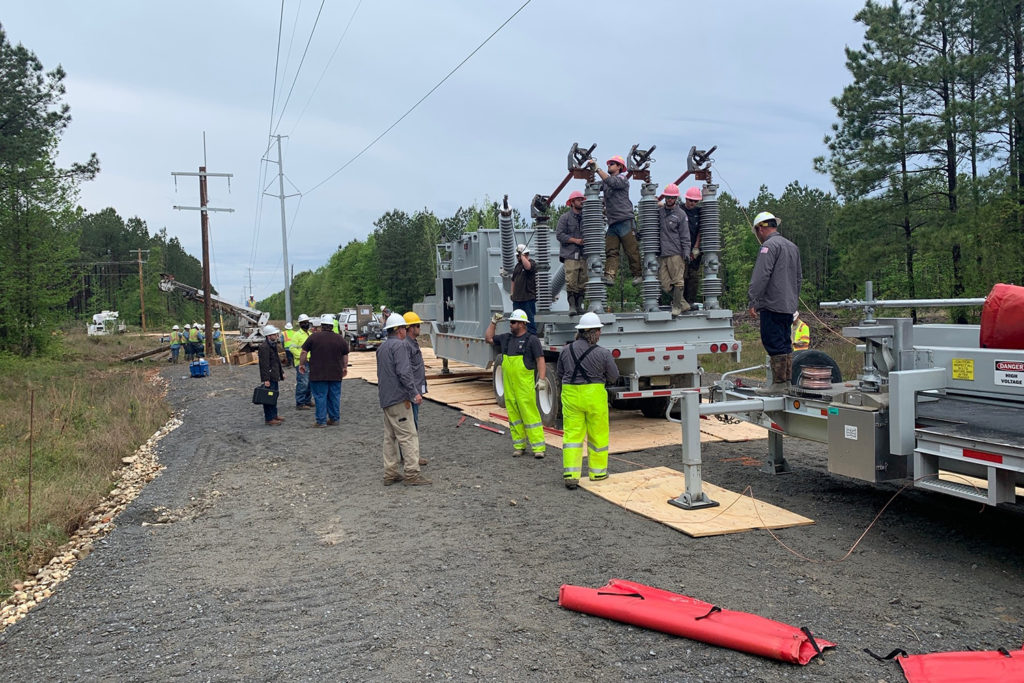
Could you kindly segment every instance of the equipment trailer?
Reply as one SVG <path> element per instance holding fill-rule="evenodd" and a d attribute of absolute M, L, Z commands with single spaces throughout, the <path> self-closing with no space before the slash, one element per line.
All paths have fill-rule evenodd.
<path fill-rule="evenodd" d="M 874 318 L 875 308 L 904 308 L 980 306 L 985 299 L 875 300 L 868 281 L 865 300 L 821 303 L 821 308 L 860 308 L 866 315 L 860 324 L 843 328 L 843 335 L 863 340 L 864 367 L 856 382 L 831 381 L 834 368 L 805 366 L 802 373 L 794 371 L 794 385 L 781 396 L 758 396 L 732 382 L 729 372 L 711 388 L 713 403 L 697 404 L 694 397 L 686 397 L 691 422 L 701 415 L 730 414 L 769 429 L 766 472 L 776 474 L 791 471 L 783 453 L 783 436 L 794 436 L 828 445 L 828 472 L 873 483 L 908 478 L 918 487 L 990 505 L 1016 502 L 1015 487 L 1024 485 L 1024 351 L 979 347 L 980 325 L 914 324 L 910 318 Z M 687 471 L 687 492 L 700 492 L 699 441 L 683 440 L 684 462 L 698 463 L 697 470 Z"/>
<path fill-rule="evenodd" d="M 505 399 L 500 365 L 493 347 L 483 337 L 493 312 L 511 313 L 511 275 L 515 262 L 515 248 L 518 243 L 529 244 L 537 272 L 537 323 L 547 365 L 548 389 L 537 396 L 544 424 L 552 427 L 560 417 L 560 382 L 554 371 L 559 350 L 574 339 L 579 316 L 571 312 L 564 286 L 565 273 L 557 258 L 559 244 L 549 223 L 548 207 L 570 178 L 587 180 L 583 213 L 584 249 L 588 270 L 586 289 L 589 310 L 598 314 L 605 326 L 600 343 L 612 351 L 622 377 L 608 392 L 614 408 L 639 409 L 648 417 L 666 416 L 674 389 L 699 387 L 701 370 L 697 359 L 704 354 L 730 354 L 738 362 L 741 343 L 733 337 L 733 311 L 718 307 L 722 284 L 718 276 L 720 239 L 716 185 L 711 184 L 710 152 L 689 151 L 687 175 L 704 181 L 702 211 L 702 250 L 705 255 L 704 307 L 676 317 L 659 306 L 657 185 L 649 181 L 650 150 L 631 149 L 627 165 L 631 177 L 642 182 L 638 229 L 642 239 L 644 310 L 611 314 L 605 311 L 606 287 L 601 280 L 604 273 L 604 235 L 606 228 L 599 185 L 586 165 L 594 146 L 584 151 L 574 144 L 568 156 L 568 175 L 551 196 L 537 195 L 531 205 L 533 229 L 515 229 L 506 196 L 499 218 L 499 228 L 466 233 L 454 241 L 438 245 L 435 293 L 413 307 L 430 335 L 436 355 L 444 360 L 453 359 L 483 368 L 493 368 L 494 391 L 501 406 Z M 506 322 L 501 322 L 498 332 L 507 331 Z"/>

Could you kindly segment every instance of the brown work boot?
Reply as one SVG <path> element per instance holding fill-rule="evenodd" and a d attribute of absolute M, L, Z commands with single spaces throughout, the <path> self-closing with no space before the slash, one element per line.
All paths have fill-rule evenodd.
<path fill-rule="evenodd" d="M 513 452 L 512 456 L 515 457 L 521 457 L 525 455 L 526 453 L 525 449 L 515 449 Z"/>
<path fill-rule="evenodd" d="M 327 425 L 331 426 L 336 425 L 338 424 L 338 420 L 330 419 L 327 420 Z"/>
<path fill-rule="evenodd" d="M 535 459 L 543 459 L 545 456 L 545 451 L 534 451 L 533 455 Z"/>
<path fill-rule="evenodd" d="M 432 481 L 427 479 L 419 472 L 409 472 L 407 471 L 403 481 L 404 485 L 410 486 L 429 485 L 433 483 Z"/>
<path fill-rule="evenodd" d="M 787 355 L 776 355 L 770 357 L 770 363 L 772 378 L 772 382 L 767 386 L 756 389 L 755 393 L 762 395 L 776 395 L 785 393 L 789 387 L 789 380 L 786 375 Z"/>
<path fill-rule="evenodd" d="M 567 489 L 572 490 L 576 490 L 579 484 L 579 480 L 574 478 L 570 478 L 566 477 L 568 478 L 564 478 L 564 484 Z"/>
<path fill-rule="evenodd" d="M 383 485 L 388 486 L 402 481 L 402 476 L 398 474 L 386 474 L 383 479 Z"/>
<path fill-rule="evenodd" d="M 419 458 L 419 463 L 418 463 L 421 467 L 426 465 L 430 463 L 429 462 L 428 459 L 424 458 L 420 457 L 422 458 Z"/>

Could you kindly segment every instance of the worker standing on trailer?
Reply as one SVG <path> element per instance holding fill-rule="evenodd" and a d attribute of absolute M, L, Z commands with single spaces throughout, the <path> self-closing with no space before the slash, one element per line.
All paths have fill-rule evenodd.
<path fill-rule="evenodd" d="M 311 321 L 306 313 L 298 316 L 299 329 L 294 331 L 289 335 L 292 353 L 292 362 L 296 370 L 296 383 L 295 396 L 296 410 L 310 410 L 313 406 L 309 382 L 309 367 L 308 362 L 310 356 L 307 352 L 307 359 L 305 363 L 300 362 L 301 347 L 310 336 Z M 300 370 L 304 366 L 305 372 Z"/>
<path fill-rule="evenodd" d="M 690 254 L 690 232 L 686 215 L 678 203 L 680 192 L 677 184 L 669 183 L 659 198 L 663 203 L 658 207 L 660 246 L 658 277 L 662 291 L 672 295 L 671 316 L 678 316 L 691 308 L 684 298 L 684 291 L 686 264 Z"/>
<path fill-rule="evenodd" d="M 171 357 L 168 361 L 177 365 L 181 344 L 181 335 L 179 326 L 176 324 L 172 326 L 172 330 L 170 336 L 170 345 Z"/>
<path fill-rule="evenodd" d="M 587 161 L 602 179 L 600 185 L 604 195 L 604 204 L 608 227 L 605 240 L 606 256 L 604 284 L 614 285 L 620 259 L 619 250 L 621 245 L 625 250 L 633 276 L 633 285 L 639 285 L 642 281 L 642 264 L 639 252 L 639 246 L 635 232 L 635 223 L 634 208 L 629 196 L 629 179 L 625 176 L 626 163 L 621 156 L 615 155 L 607 161 L 607 171 L 601 170 L 593 158 Z"/>
<path fill-rule="evenodd" d="M 347 375 L 348 360 L 350 351 L 348 343 L 344 336 L 333 332 L 334 320 L 333 314 L 322 314 L 320 318 L 320 331 L 308 337 L 302 345 L 298 373 L 309 372 L 309 385 L 315 401 L 315 421 L 314 426 L 319 428 L 336 425 L 340 420 L 340 402 L 343 378 Z"/>
<path fill-rule="evenodd" d="M 274 325 L 268 325 L 263 328 L 264 341 L 258 347 L 258 353 L 260 376 L 261 381 L 265 387 L 277 394 L 279 386 L 279 381 L 284 379 L 283 370 L 278 352 L 278 335 L 279 331 Z M 272 404 L 263 404 L 265 422 L 266 426 L 279 426 L 285 419 L 278 417 L 278 409 L 276 403 Z"/>
<path fill-rule="evenodd" d="M 583 248 L 582 210 L 585 199 L 584 194 L 578 190 L 571 193 L 566 203 L 570 210 L 560 216 L 556 228 L 556 238 L 560 244 L 559 259 L 564 265 L 565 283 L 568 299 L 570 315 L 584 313 L 585 288 L 587 277 L 587 264 Z"/>
<path fill-rule="evenodd" d="M 528 246 L 524 244 L 518 244 L 516 250 L 516 262 L 512 274 L 512 287 L 511 298 L 513 309 L 519 309 L 525 312 L 528 320 L 527 327 L 530 334 L 536 335 L 537 329 L 535 322 L 537 289 L 535 264 L 530 259 Z"/>
<path fill-rule="evenodd" d="M 516 308 L 509 317 L 511 332 L 495 336 L 496 325 L 504 316 L 495 312 L 485 333 L 485 341 L 497 347 L 502 355 L 501 365 L 506 409 L 514 448 L 513 457 L 525 456 L 527 443 L 536 458 L 543 458 L 546 450 L 542 421 L 536 400 L 536 391 L 547 391 L 546 366 L 540 340 L 527 329 L 528 318 L 524 311 Z"/>
<path fill-rule="evenodd" d="M 383 444 L 383 459 L 385 470 L 383 484 L 387 486 L 404 480 L 404 484 L 410 486 L 431 484 L 432 482 L 421 475 L 419 460 L 419 441 L 412 413 L 412 405 L 422 403 L 422 397 L 416 388 L 410 360 L 409 346 L 406 341 L 407 325 L 403 317 L 392 313 L 384 327 L 388 337 L 376 352 L 379 403 L 384 412 L 385 428 Z M 398 472 L 401 465 L 404 472 Z"/>
<path fill-rule="evenodd" d="M 809 348 L 810 344 L 810 332 L 809 327 L 800 317 L 799 311 L 793 312 L 792 335 L 792 345 L 794 351 L 805 350 Z"/>
<path fill-rule="evenodd" d="M 562 349 L 555 368 L 561 383 L 561 395 L 563 419 L 563 478 L 566 489 L 576 489 L 582 474 L 582 452 L 584 440 L 588 445 L 588 476 L 591 481 L 599 481 L 608 478 L 609 422 L 607 384 L 615 382 L 620 375 L 611 352 L 597 344 L 601 333 L 602 322 L 596 313 L 588 312 L 582 316 L 576 327 L 578 331 L 576 340 Z"/>
<path fill-rule="evenodd" d="M 702 200 L 702 192 L 698 187 L 694 186 L 687 189 L 684 198 L 683 210 L 687 217 L 689 227 L 691 248 L 690 257 L 687 263 L 684 285 L 684 299 L 692 309 L 696 306 L 700 279 L 700 266 L 702 258 L 700 249 L 701 241 L 701 209 L 699 205 Z"/>
<path fill-rule="evenodd" d="M 757 391 L 763 394 L 783 393 L 789 385 L 792 369 L 791 325 L 794 311 L 798 309 L 799 292 L 802 282 L 802 269 L 799 249 L 795 244 L 778 233 L 779 219 L 769 212 L 765 211 L 758 214 L 754 220 L 753 231 L 761 245 L 753 271 L 748 291 L 749 313 L 753 316 L 759 316 L 761 341 L 770 359 L 772 381 L 770 385 Z"/>

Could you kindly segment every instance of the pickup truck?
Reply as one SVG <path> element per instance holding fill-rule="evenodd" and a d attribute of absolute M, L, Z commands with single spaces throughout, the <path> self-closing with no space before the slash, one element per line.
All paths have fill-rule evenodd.
<path fill-rule="evenodd" d="M 339 332 L 345 335 L 354 351 L 374 350 L 383 342 L 384 336 L 379 321 L 373 313 L 373 306 L 359 306 L 356 310 L 349 309 L 338 313 Z"/>

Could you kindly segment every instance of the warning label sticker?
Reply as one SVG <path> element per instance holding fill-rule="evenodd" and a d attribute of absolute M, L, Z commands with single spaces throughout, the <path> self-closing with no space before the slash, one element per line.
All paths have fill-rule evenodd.
<path fill-rule="evenodd" d="M 970 381 L 974 381 L 974 359 L 952 358 L 952 378 L 955 380 Z"/>
<path fill-rule="evenodd" d="M 1006 361 L 996 360 L 994 363 L 994 381 L 996 385 L 1005 386 L 1016 386 L 1024 388 L 1024 361 Z"/>

